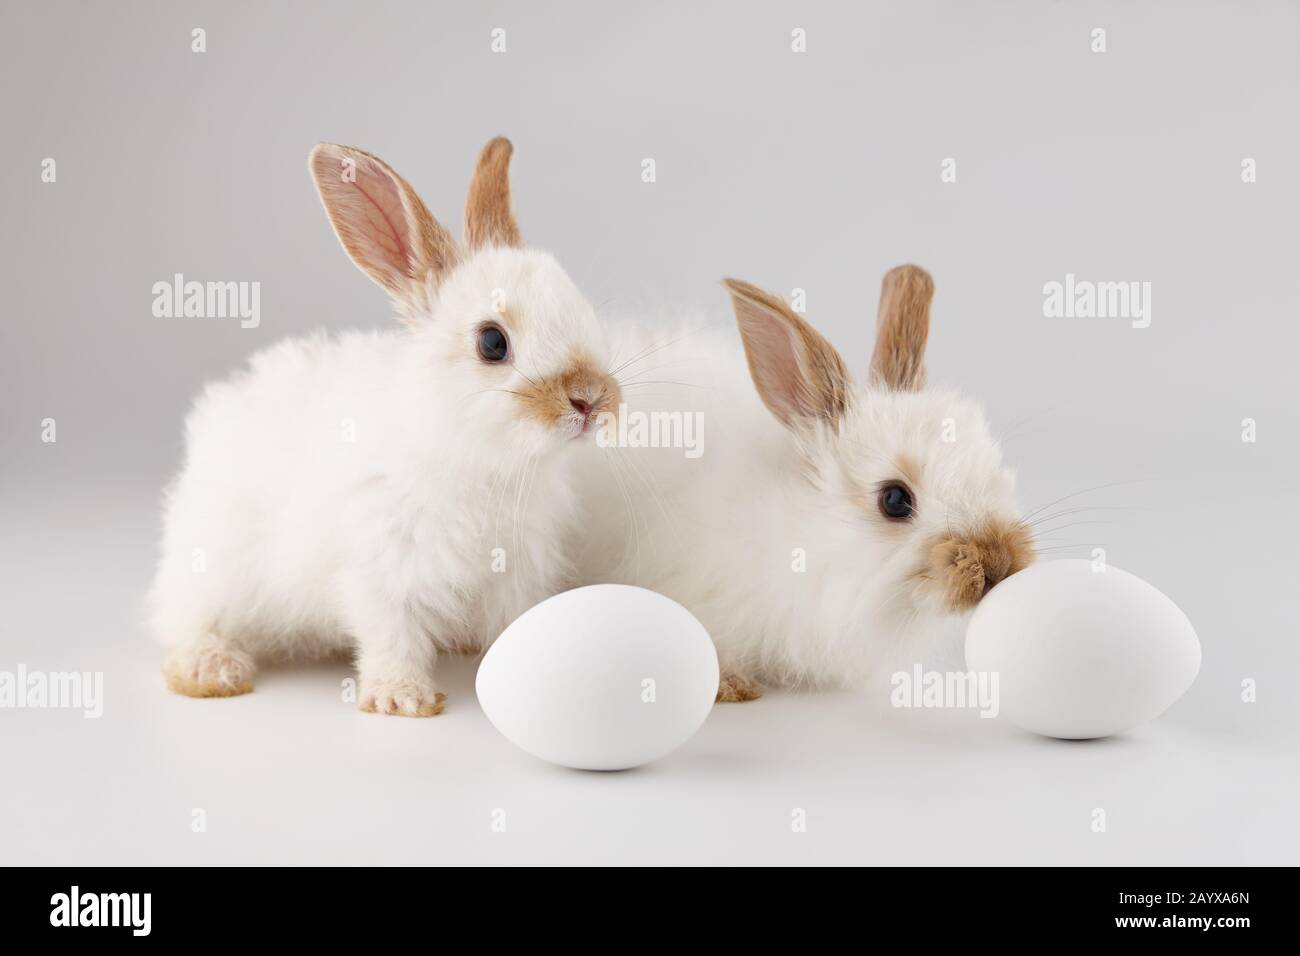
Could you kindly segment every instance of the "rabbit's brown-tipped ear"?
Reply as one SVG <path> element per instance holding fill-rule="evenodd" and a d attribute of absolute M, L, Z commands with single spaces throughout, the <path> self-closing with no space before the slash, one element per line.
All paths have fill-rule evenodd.
<path fill-rule="evenodd" d="M 835 349 L 779 298 L 741 280 L 725 279 L 724 283 L 731 295 L 752 378 L 762 400 L 779 421 L 790 428 L 821 421 L 837 427 L 846 409 L 851 383 L 846 367 Z"/>
<path fill-rule="evenodd" d="M 407 317 L 428 310 L 429 277 L 435 285 L 454 266 L 458 258 L 457 244 L 448 232 L 437 223 L 409 184 L 381 159 L 356 148 L 320 143 L 309 155 L 309 169 L 334 230 L 348 255 L 363 272 L 388 291 Z"/>
<path fill-rule="evenodd" d="M 913 265 L 903 265 L 893 269 L 883 278 L 877 323 L 877 336 L 871 363 L 871 382 L 899 391 L 919 391 L 926 383 L 924 355 L 928 337 L 931 301 L 934 293 L 933 280 L 924 269 Z"/>
<path fill-rule="evenodd" d="M 496 137 L 485 146 L 481 153 L 470 185 L 465 212 L 464 239 L 469 251 L 475 251 L 485 246 L 522 247 L 521 237 L 512 211 L 508 170 L 513 147 L 510 141 L 503 137 Z"/>

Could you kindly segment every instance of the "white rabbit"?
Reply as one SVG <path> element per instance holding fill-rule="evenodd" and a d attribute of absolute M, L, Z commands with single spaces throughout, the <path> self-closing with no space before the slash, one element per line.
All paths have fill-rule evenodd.
<path fill-rule="evenodd" d="M 257 657 L 356 650 L 361 710 L 411 716 L 437 714 L 444 704 L 433 675 L 437 651 L 479 651 L 524 609 L 567 585 L 572 569 L 564 544 L 580 504 L 569 479 L 577 439 L 620 398 L 593 310 L 551 255 L 523 249 L 510 206 L 508 171 L 512 145 L 499 137 L 483 149 L 469 190 L 463 250 L 432 216 L 408 184 L 380 159 L 354 148 L 321 144 L 310 154 L 309 167 L 334 230 L 353 261 L 390 294 L 406 326 L 394 331 L 287 340 L 253 357 L 248 369 L 203 391 L 188 419 L 186 463 L 167 495 L 161 561 L 150 597 L 152 630 L 169 647 L 163 670 L 171 690 L 191 696 L 228 696 L 250 691 Z"/>
<path fill-rule="evenodd" d="M 723 673 L 719 700 L 749 700 L 767 685 L 863 683 L 890 654 L 946 629 L 933 626 L 973 607 L 992 585 L 1034 559 L 1031 536 L 1016 514 L 1013 483 L 978 406 L 952 393 L 926 390 L 923 365 L 933 284 L 923 269 L 905 265 L 886 275 L 869 386 L 855 385 L 836 350 L 781 300 L 744 282 L 727 280 L 744 346 L 719 329 L 678 330 L 619 350 L 632 357 L 619 369 L 626 398 L 619 435 L 603 421 L 591 454 L 603 456 L 632 495 L 612 500 L 600 522 L 607 532 L 579 557 L 584 583 L 615 581 L 652 588 L 680 602 L 699 618 L 715 640 Z M 609 447 L 637 434 L 634 417 L 655 412 L 702 417 L 691 456 L 676 448 Z M 584 480 L 598 481 L 604 470 L 593 467 Z"/>

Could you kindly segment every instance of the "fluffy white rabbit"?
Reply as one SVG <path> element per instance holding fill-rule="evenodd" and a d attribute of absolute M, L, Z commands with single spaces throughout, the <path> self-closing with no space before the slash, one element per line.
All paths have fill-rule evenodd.
<path fill-rule="evenodd" d="M 550 255 L 524 249 L 511 210 L 508 171 L 512 145 L 499 137 L 483 149 L 470 186 L 462 247 L 433 218 L 411 187 L 379 158 L 356 149 L 322 144 L 311 153 L 309 167 L 329 218 L 348 256 L 391 296 L 406 327 L 390 331 L 287 340 L 253 357 L 248 369 L 203 391 L 188 419 L 185 465 L 167 494 L 161 560 L 150 596 L 151 628 L 168 647 L 163 672 L 172 691 L 192 696 L 228 696 L 250 691 L 257 657 L 355 650 L 360 679 L 358 702 L 361 710 L 411 716 L 437 714 L 444 704 L 434 676 L 437 651 L 479 651 L 522 611 L 571 582 L 564 537 L 574 527 L 579 503 L 570 480 L 576 443 L 620 396 L 593 309 Z"/>
<path fill-rule="evenodd" d="M 923 362 L 933 284 L 923 269 L 904 265 L 885 276 L 869 385 L 856 385 L 836 350 L 780 299 L 744 282 L 727 280 L 742 340 L 722 329 L 677 330 L 622 346 L 620 374 L 626 399 L 618 432 L 603 419 L 591 454 L 602 457 L 629 494 L 610 499 L 599 522 L 604 531 L 579 558 L 583 582 L 615 581 L 649 587 L 677 600 L 698 617 L 715 640 L 723 673 L 719 700 L 753 700 L 765 685 L 850 684 L 867 682 L 876 666 L 945 628 L 935 626 L 972 608 L 992 585 L 1033 560 L 1032 536 L 1017 516 L 1013 482 L 978 405 L 949 392 L 926 389 Z M 693 449 L 618 447 L 656 436 L 661 443 L 694 413 L 700 416 Z M 583 480 L 600 481 L 606 470 L 593 467 Z"/>

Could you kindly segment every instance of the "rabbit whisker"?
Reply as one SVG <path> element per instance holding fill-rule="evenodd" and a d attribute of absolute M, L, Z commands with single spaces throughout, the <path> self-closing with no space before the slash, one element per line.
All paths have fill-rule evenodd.
<path fill-rule="evenodd" d="M 708 326 L 699 326 L 669 340 L 649 348 L 642 350 L 618 367 L 610 370 L 608 374 L 614 376 L 635 362 L 643 360 L 663 349 L 682 341 L 707 327 Z"/>
<path fill-rule="evenodd" d="M 1027 513 L 1021 517 L 1022 522 L 1046 510 L 1071 498 L 1084 494 L 1105 489 L 1138 483 L 1154 481 L 1154 478 L 1141 478 L 1107 483 L 1083 489 L 1061 497 Z"/>

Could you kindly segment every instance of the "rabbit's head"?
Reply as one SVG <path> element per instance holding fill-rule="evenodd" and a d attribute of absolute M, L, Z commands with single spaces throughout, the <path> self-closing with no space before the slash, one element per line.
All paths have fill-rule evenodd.
<path fill-rule="evenodd" d="M 884 280 L 875 348 L 867 387 L 854 385 L 838 352 L 779 298 L 741 281 L 728 280 L 752 378 L 766 407 L 794 436 L 804 477 L 816 490 L 816 505 L 808 520 L 820 523 L 821 539 L 834 549 L 833 586 L 869 598 L 875 608 L 892 602 L 900 612 L 960 613 L 973 607 L 992 586 L 1034 559 L 1029 531 L 1017 516 L 1013 475 L 1005 466 L 979 406 L 952 393 L 927 389 L 923 362 L 933 285 L 928 273 L 914 266 L 902 266 L 890 272 Z"/>
<path fill-rule="evenodd" d="M 410 334 L 412 360 L 402 372 L 426 376 L 445 407 L 473 422 L 474 429 L 515 450 L 539 452 L 583 435 L 594 427 L 598 416 L 617 407 L 620 387 L 610 373 L 604 333 L 590 304 L 551 255 L 524 248 L 511 206 L 508 168 L 513 146 L 500 136 L 483 148 L 472 178 L 464 218 L 464 241 L 461 245 L 436 221 L 410 185 L 380 158 L 354 148 L 322 143 L 312 151 L 308 165 L 330 220 L 343 247 L 359 268 L 389 293 Z"/>

